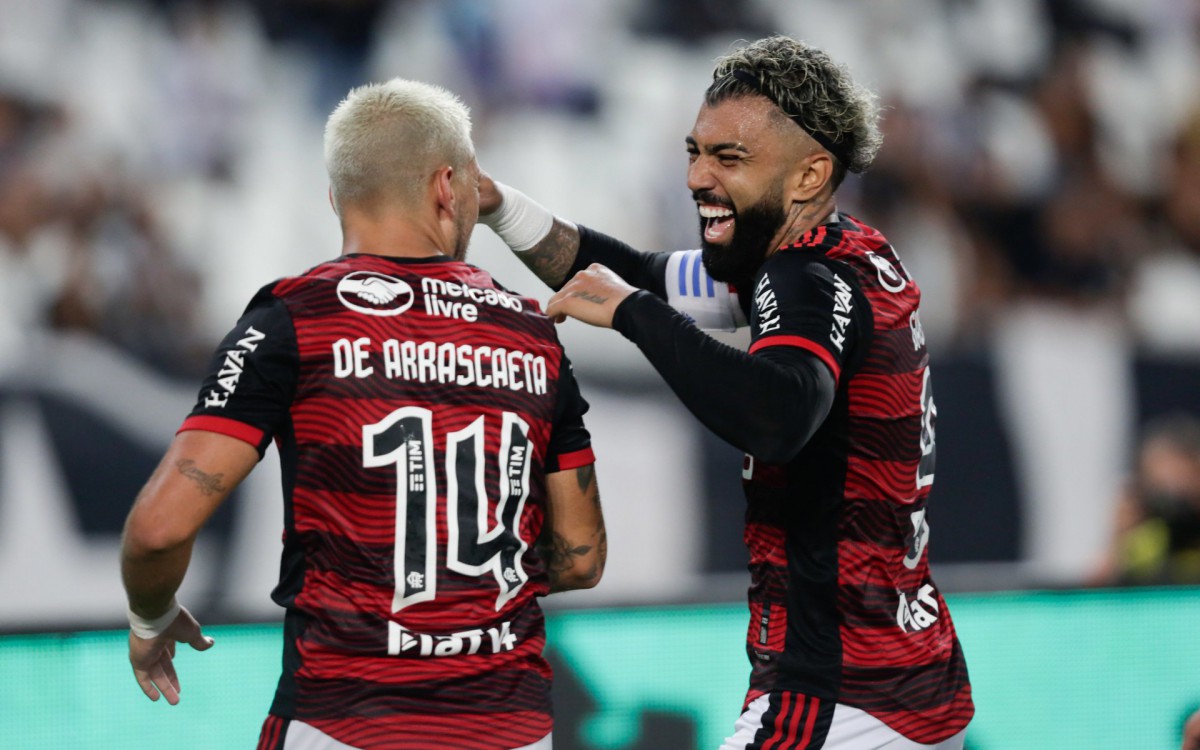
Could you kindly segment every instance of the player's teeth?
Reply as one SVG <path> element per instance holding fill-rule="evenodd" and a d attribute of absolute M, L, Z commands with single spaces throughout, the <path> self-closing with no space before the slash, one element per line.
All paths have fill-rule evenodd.
<path fill-rule="evenodd" d="M 698 210 L 701 216 L 705 218 L 718 218 L 732 216 L 734 212 L 730 209 L 720 207 L 700 205 Z"/>

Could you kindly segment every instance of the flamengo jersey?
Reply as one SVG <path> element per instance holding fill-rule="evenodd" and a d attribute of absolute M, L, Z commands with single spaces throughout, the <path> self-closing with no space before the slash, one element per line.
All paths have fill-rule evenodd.
<path fill-rule="evenodd" d="M 839 382 L 830 414 L 795 459 L 785 465 L 767 465 L 747 455 L 743 476 L 748 502 L 745 535 L 751 558 L 750 621 L 747 648 L 753 669 L 747 703 L 773 690 L 795 691 L 862 709 L 917 743 L 934 744 L 962 731 L 974 713 L 965 661 L 947 607 L 931 578 L 926 551 L 929 534 L 926 503 L 934 477 L 935 408 L 924 338 L 917 311 L 921 293 L 882 234 L 844 215 L 767 258 L 750 290 L 739 290 L 740 301 L 752 325 L 751 353 L 773 346 L 798 346 L 823 359 Z"/>
<path fill-rule="evenodd" d="M 546 474 L 593 462 L 582 415 L 586 409 L 553 327 L 533 300 L 511 294 L 477 268 L 444 257 L 409 259 L 349 254 L 262 289 L 218 351 L 196 407 L 182 428 L 210 430 L 240 438 L 263 450 L 274 439 L 281 455 L 285 503 L 285 526 L 281 578 L 272 598 L 286 609 L 284 667 L 271 712 L 273 717 L 302 720 L 343 743 L 360 748 L 499 750 L 533 743 L 551 731 L 550 670 L 542 655 L 545 625 L 536 597 L 549 592 L 543 563 L 533 548 L 544 521 Z M 262 742 L 269 745 L 281 722 L 268 719 Z"/>

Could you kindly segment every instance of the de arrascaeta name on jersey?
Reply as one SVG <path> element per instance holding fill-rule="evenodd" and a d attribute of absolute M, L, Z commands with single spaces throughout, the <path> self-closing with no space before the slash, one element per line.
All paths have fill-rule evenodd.
<path fill-rule="evenodd" d="M 547 366 L 545 358 L 516 349 L 444 342 L 386 339 L 377 350 L 369 337 L 352 339 L 345 338 L 334 341 L 332 349 L 335 377 L 364 379 L 380 375 L 377 368 L 369 362 L 372 350 L 381 351 L 383 363 L 382 375 L 388 379 L 422 383 L 438 383 L 448 385 L 485 387 L 527 392 L 534 395 L 547 394 Z"/>

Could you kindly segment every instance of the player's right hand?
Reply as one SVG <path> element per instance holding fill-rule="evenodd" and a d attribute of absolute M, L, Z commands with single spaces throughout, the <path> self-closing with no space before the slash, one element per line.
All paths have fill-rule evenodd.
<path fill-rule="evenodd" d="M 186 643 L 199 652 L 212 648 L 214 641 L 202 634 L 200 625 L 185 607 L 180 612 L 170 626 L 157 637 L 144 640 L 130 631 L 129 638 L 129 656 L 135 677 L 143 692 L 153 701 L 157 701 L 160 695 L 164 696 L 171 706 L 179 703 L 180 684 L 173 662 L 177 642 Z"/>
<path fill-rule="evenodd" d="M 580 271 L 569 281 L 547 302 L 546 315 L 557 323 L 561 323 L 567 316 L 598 327 L 611 328 L 615 311 L 622 301 L 637 290 L 605 266 L 595 263 Z"/>

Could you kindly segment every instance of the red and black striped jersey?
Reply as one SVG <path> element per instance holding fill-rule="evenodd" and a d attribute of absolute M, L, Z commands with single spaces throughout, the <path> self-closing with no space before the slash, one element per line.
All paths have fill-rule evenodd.
<path fill-rule="evenodd" d="M 838 381 L 832 411 L 794 459 L 784 464 L 766 464 L 747 455 L 743 475 L 747 499 L 745 539 L 751 555 L 751 617 L 747 648 L 753 667 L 748 701 L 773 690 L 797 691 L 863 709 L 915 742 L 936 743 L 964 729 L 974 712 L 965 662 L 947 606 L 931 578 L 926 551 L 930 527 L 925 508 L 934 477 L 936 415 L 924 336 L 918 314 L 920 291 L 885 238 L 875 230 L 845 215 L 769 256 L 754 279 L 754 289 L 738 290 L 752 331 L 751 354 L 773 346 L 799 347 L 820 357 Z"/>
<path fill-rule="evenodd" d="M 281 576 L 272 598 L 286 609 L 283 670 L 271 714 L 304 721 L 347 745 L 363 748 L 498 750 L 536 742 L 551 730 L 550 669 L 543 657 L 544 623 L 536 598 L 549 592 L 546 570 L 533 545 L 543 529 L 547 474 L 592 463 L 590 440 L 581 418 L 586 408 L 552 324 L 534 301 L 503 289 L 485 271 L 444 257 L 409 259 L 349 254 L 263 288 L 217 351 L 194 410 L 182 427 L 230 434 L 264 449 L 273 439 L 281 455 L 285 507 Z"/>

